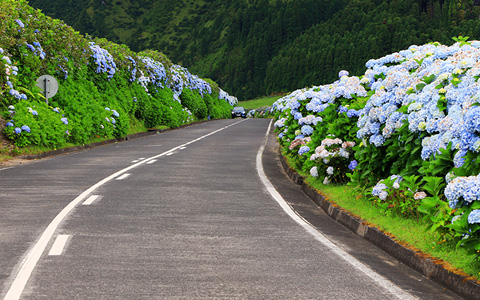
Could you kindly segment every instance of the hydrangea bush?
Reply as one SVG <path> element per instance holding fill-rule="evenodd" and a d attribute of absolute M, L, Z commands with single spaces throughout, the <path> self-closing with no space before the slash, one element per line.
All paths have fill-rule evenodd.
<path fill-rule="evenodd" d="M 480 60 L 480 41 L 469 42 L 467 37 L 458 37 L 455 44 L 449 46 L 433 43 L 418 46 L 414 44 L 407 49 L 366 62 L 366 73 L 359 77 L 351 76 L 345 71 L 339 72 L 339 80 L 331 84 L 296 91 L 278 100 L 274 105 L 278 138 L 286 154 L 294 157 L 296 165 L 316 177 L 324 172 L 308 158 L 316 157 L 322 149 L 316 150 L 330 134 L 341 140 L 354 142 L 355 172 L 350 173 L 350 184 L 370 191 L 372 200 L 384 206 L 386 210 L 417 217 L 420 213 L 433 224 L 432 228 L 442 230 L 444 234 L 461 237 L 460 245 L 467 246 L 476 251 L 480 251 L 479 229 L 480 189 L 480 168 L 477 159 L 480 148 Z M 300 154 L 291 151 L 289 147 L 307 135 L 311 140 L 303 146 L 309 147 L 309 152 Z M 393 174 L 410 179 L 406 188 L 407 181 L 395 182 L 388 179 Z M 345 165 L 350 164 L 353 159 L 343 161 Z"/>
<path fill-rule="evenodd" d="M 130 124 L 140 121 L 148 128 L 163 125 L 174 127 L 200 119 L 229 117 L 231 108 L 236 102 L 236 98 L 219 89 L 215 83 L 192 74 L 186 69 L 169 61 L 161 52 L 151 50 L 135 53 L 126 46 L 116 44 L 104 39 L 95 39 L 83 36 L 59 20 L 51 19 L 28 5 L 26 0 L 14 1 L 3 1 L 0 10 L 0 113 L 6 124 L 3 133 L 19 147 L 30 145 L 42 145 L 55 148 L 67 143 L 83 144 L 95 138 L 108 138 L 124 136 L 129 132 Z M 54 75 L 59 82 L 59 91 L 53 98 L 49 98 L 49 106 L 45 104 L 45 100 L 35 81 L 42 74 Z"/>

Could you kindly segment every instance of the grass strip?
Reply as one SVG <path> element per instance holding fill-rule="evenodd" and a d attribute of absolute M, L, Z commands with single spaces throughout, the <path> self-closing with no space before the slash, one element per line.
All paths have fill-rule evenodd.
<path fill-rule="evenodd" d="M 393 214 L 386 214 L 385 211 L 358 193 L 351 187 L 344 185 L 324 185 L 322 181 L 324 179 L 315 178 L 304 172 L 296 170 L 291 159 L 287 155 L 286 159 L 289 166 L 297 171 L 304 179 L 307 184 L 318 191 L 330 202 L 335 204 L 356 217 L 381 230 L 405 246 L 417 250 L 434 258 L 442 260 L 443 267 L 452 272 L 465 276 L 470 276 L 480 281 L 480 262 L 476 261 L 472 255 L 468 255 L 464 248 L 457 248 L 455 244 L 444 240 L 439 233 L 428 230 L 426 222 L 422 219 L 417 220 L 405 218 L 401 216 Z"/>

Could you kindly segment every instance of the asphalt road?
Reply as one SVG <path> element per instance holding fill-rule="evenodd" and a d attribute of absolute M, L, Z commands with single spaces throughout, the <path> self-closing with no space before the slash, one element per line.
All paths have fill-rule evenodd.
<path fill-rule="evenodd" d="M 453 294 L 399 263 L 323 214 L 283 173 L 277 155 L 277 145 L 271 132 L 262 156 L 269 120 L 261 119 L 214 121 L 133 140 L 39 160 L 26 164 L 0 170 L 0 296 L 5 299 L 413 299 L 460 299 Z M 319 232 L 290 211 L 290 207 L 301 213 Z"/>

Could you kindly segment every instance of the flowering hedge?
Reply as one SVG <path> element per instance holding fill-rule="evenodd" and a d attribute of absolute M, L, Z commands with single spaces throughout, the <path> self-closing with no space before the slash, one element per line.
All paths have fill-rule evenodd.
<path fill-rule="evenodd" d="M 448 46 L 437 43 L 431 43 L 419 46 L 413 45 L 406 49 L 366 63 L 367 71 L 361 77 L 351 76 L 345 71 L 340 72 L 338 80 L 332 84 L 300 90 L 278 100 L 273 106 L 276 113 L 276 128 L 279 140 L 286 154 L 292 157 L 298 167 L 327 183 L 333 178 L 338 182 L 343 182 L 343 173 L 350 178 L 349 184 L 366 191 L 372 201 L 384 208 L 386 213 L 397 213 L 415 218 L 422 217 L 430 222 L 432 229 L 438 230 L 446 237 L 478 254 L 480 249 L 480 166 L 477 162 L 480 143 L 480 41 L 468 42 L 468 37 L 458 37 L 455 44 Z M 333 166 L 328 165 L 334 157 L 341 158 Z M 341 147 L 346 141 L 352 147 Z"/>
<path fill-rule="evenodd" d="M 174 127 L 200 119 L 229 117 L 231 108 L 238 100 L 227 94 L 214 83 L 192 74 L 185 68 L 173 64 L 162 53 L 150 50 L 137 53 L 129 50 L 127 46 L 115 44 L 104 39 L 95 39 L 83 36 L 59 20 L 52 19 L 27 5 L 27 1 L 2 0 L 0 9 L 0 114 L 4 121 L 3 133 L 19 147 L 30 145 L 42 145 L 55 148 L 68 142 L 82 144 L 96 137 L 108 138 L 126 136 L 131 124 L 140 120 L 147 128 L 163 125 Z M 59 82 L 59 91 L 47 104 L 40 90 L 36 85 L 36 79 L 43 74 L 54 75 Z"/>

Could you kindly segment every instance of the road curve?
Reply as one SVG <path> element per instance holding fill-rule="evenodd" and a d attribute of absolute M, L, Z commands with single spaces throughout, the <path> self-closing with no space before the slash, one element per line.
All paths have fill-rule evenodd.
<path fill-rule="evenodd" d="M 396 299 L 459 299 L 454 295 L 393 260 L 377 249 L 349 232 L 327 217 L 294 185 L 280 171 L 273 135 L 269 134 L 264 154 L 263 149 L 270 120 L 262 119 L 219 120 L 143 138 L 40 160 L 29 164 L 0 170 L 0 276 L 1 296 L 6 299 Z M 272 195 L 272 188 L 280 194 L 286 206 L 303 213 L 316 215 L 325 228 L 322 234 L 330 244 L 321 243 L 311 229 L 297 223 Z M 270 187 L 266 186 L 259 170 L 263 168 Z M 352 261 L 364 266 L 368 272 L 353 266 Z"/>

